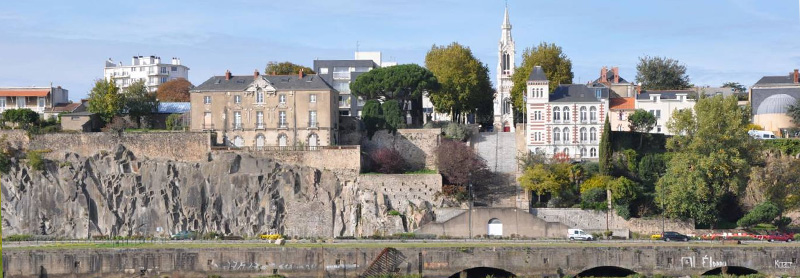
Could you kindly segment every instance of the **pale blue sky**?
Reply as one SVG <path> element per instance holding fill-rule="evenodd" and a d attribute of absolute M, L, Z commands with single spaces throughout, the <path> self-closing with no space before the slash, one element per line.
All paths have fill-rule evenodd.
<path fill-rule="evenodd" d="M 32 1 L 3 1 L 0 13 L 0 86 L 60 85 L 70 90 L 70 99 L 85 97 L 94 79 L 101 78 L 104 61 L 109 58 L 129 64 L 133 55 L 157 55 L 167 59 L 177 55 L 190 69 L 190 81 L 196 85 L 229 69 L 235 74 L 251 74 L 255 68 L 261 72 L 268 61 L 288 61 L 311 66 L 314 59 L 352 59 L 358 40 L 361 51 L 382 51 L 386 60 L 423 64 L 426 52 L 434 44 L 447 44 L 456 41 L 470 47 L 478 58 L 494 73 L 504 5 L 502 0 L 316 0 L 294 1 L 283 0 L 173 1 Z M 783 75 L 800 66 L 800 20 L 797 0 L 627 0 L 623 1 L 509 0 L 518 62 L 523 49 L 543 41 L 559 44 L 572 60 L 576 83 L 596 78 L 602 66 L 619 66 L 623 77 L 634 80 L 637 57 L 644 55 L 672 57 L 686 63 L 693 84 L 718 86 L 725 81 L 736 81 L 750 86 L 763 75 Z"/>

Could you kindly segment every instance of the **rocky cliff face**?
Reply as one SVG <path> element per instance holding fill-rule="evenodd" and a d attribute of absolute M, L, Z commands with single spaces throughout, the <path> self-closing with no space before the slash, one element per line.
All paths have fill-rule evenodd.
<path fill-rule="evenodd" d="M 387 195 L 359 187 L 356 174 L 343 175 L 307 167 L 280 164 L 268 158 L 258 158 L 243 154 L 218 154 L 210 156 L 209 161 L 191 163 L 170 161 L 140 160 L 121 144 L 112 152 L 101 152 L 89 157 L 67 154 L 61 160 L 48 162 L 45 171 L 32 170 L 24 162 L 14 161 L 10 172 L 2 176 L 2 199 L 3 229 L 6 235 L 19 234 L 47 235 L 74 238 L 85 238 L 97 235 L 165 235 L 183 230 L 251 236 L 263 233 L 279 233 L 292 236 L 319 237 L 371 235 L 377 232 L 388 234 L 412 230 L 432 219 L 434 205 L 427 201 L 418 202 L 398 208 L 392 208 Z M 392 216 L 387 212 L 392 209 L 401 211 L 406 217 Z"/>

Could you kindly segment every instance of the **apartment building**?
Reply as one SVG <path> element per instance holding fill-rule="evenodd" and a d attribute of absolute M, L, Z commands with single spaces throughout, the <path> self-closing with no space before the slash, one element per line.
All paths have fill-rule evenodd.
<path fill-rule="evenodd" d="M 56 117 L 60 112 L 73 112 L 64 109 L 73 109 L 81 104 L 69 104 L 68 90 L 59 86 L 55 87 L 50 87 L 6 87 L 0 88 L 0 113 L 9 109 L 29 109 L 37 112 L 44 118 Z"/>
<path fill-rule="evenodd" d="M 143 80 L 151 92 L 157 90 L 158 86 L 171 80 L 181 78 L 188 79 L 188 74 L 189 68 L 181 63 L 180 58 L 173 57 L 169 63 L 162 63 L 161 57 L 153 56 L 134 56 L 131 61 L 131 65 L 124 65 L 121 61 L 116 63 L 110 58 L 106 61 L 104 71 L 104 78 L 107 80 L 113 80 L 117 86 L 124 89 L 137 81 Z"/>
<path fill-rule="evenodd" d="M 652 91 L 644 91 L 636 96 L 636 109 L 641 109 L 649 112 L 654 115 L 657 121 L 656 126 L 648 133 L 658 133 L 668 135 L 674 135 L 666 127 L 667 122 L 672 118 L 672 114 L 677 111 L 683 109 L 693 109 L 697 101 L 690 96 L 694 93 L 690 90 L 654 90 Z"/>
<path fill-rule="evenodd" d="M 191 119 L 190 130 L 195 131 L 212 131 L 216 133 L 216 141 L 228 146 L 261 149 L 272 147 L 307 147 L 326 146 L 336 144 L 339 112 L 338 93 L 318 75 L 307 75 L 301 72 L 296 75 L 260 75 L 257 70 L 252 75 L 234 76 L 228 71 L 225 75 L 212 77 L 190 91 Z"/>
<path fill-rule="evenodd" d="M 338 106 L 339 116 L 351 116 L 360 117 L 365 100 L 356 97 L 351 95 L 350 84 L 355 81 L 358 76 L 371 70 L 376 68 L 397 65 L 397 62 L 389 62 L 383 61 L 381 52 L 355 52 L 355 60 L 315 60 L 313 64 L 314 71 L 337 91 L 339 95 L 337 100 Z"/>

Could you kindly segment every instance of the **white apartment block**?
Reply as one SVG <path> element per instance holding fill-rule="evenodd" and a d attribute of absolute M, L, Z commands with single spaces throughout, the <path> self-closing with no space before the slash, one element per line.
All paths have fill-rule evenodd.
<path fill-rule="evenodd" d="M 110 58 L 106 61 L 104 71 L 104 78 L 107 80 L 113 80 L 119 88 L 126 88 L 136 81 L 143 80 L 151 92 L 156 91 L 158 86 L 168 81 L 180 78 L 188 79 L 188 74 L 189 68 L 181 64 L 180 58 L 172 58 L 170 63 L 162 63 L 161 57 L 153 56 L 134 56 L 130 65 L 125 65 L 121 62 L 116 63 Z"/>
<path fill-rule="evenodd" d="M 672 91 L 646 91 L 636 96 L 636 109 L 641 109 L 649 112 L 654 115 L 657 121 L 656 126 L 648 133 L 658 133 L 668 135 L 674 135 L 667 129 L 666 124 L 671 119 L 673 112 L 683 109 L 692 109 L 696 103 L 696 100 L 689 97 L 689 94 L 694 92 L 687 90 L 674 90 Z"/>
<path fill-rule="evenodd" d="M 572 160 L 597 160 L 599 155 L 599 145 L 606 114 L 609 108 L 608 96 L 610 91 L 605 85 L 595 83 L 587 85 L 579 84 L 560 85 L 552 95 L 548 93 L 549 82 L 540 66 L 535 66 L 527 82 L 526 101 L 528 116 L 526 126 L 526 144 L 528 151 L 543 154 L 550 157 L 560 153 L 565 155 Z"/>

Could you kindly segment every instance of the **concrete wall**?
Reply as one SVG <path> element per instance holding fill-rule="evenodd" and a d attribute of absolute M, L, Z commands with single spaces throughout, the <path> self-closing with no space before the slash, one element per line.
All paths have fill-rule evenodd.
<path fill-rule="evenodd" d="M 615 236 L 628 237 L 628 232 L 633 232 L 643 234 L 654 234 L 661 233 L 663 225 L 666 231 L 674 231 L 686 234 L 694 234 L 694 226 L 692 222 L 669 219 L 662 223 L 662 219 L 649 219 L 633 218 L 626 220 L 612 211 L 608 213 L 600 211 L 565 208 L 532 208 L 530 213 L 548 222 L 558 222 L 563 223 L 570 227 L 583 229 L 588 232 L 601 232 L 607 229 L 612 230 Z"/>
<path fill-rule="evenodd" d="M 390 208 L 401 212 L 407 211 L 409 202 L 418 206 L 425 202 L 433 203 L 436 194 L 442 191 L 442 176 L 439 174 L 399 174 L 395 175 L 377 174 L 370 174 L 368 175 L 359 175 L 358 180 L 359 189 L 371 190 L 383 195 L 392 196 L 388 200 L 388 204 Z"/>
<path fill-rule="evenodd" d="M 473 237 L 488 235 L 488 224 L 491 219 L 497 219 L 501 221 L 503 225 L 502 232 L 504 237 L 509 237 L 515 235 L 524 237 L 555 238 L 565 238 L 569 227 L 560 223 L 549 223 L 530 214 L 526 211 L 522 209 L 512 208 L 474 208 L 472 211 L 472 233 Z M 468 210 L 467 212 L 454 217 L 443 223 L 431 223 L 424 226 L 416 232 L 420 234 L 432 234 L 444 236 L 465 238 L 470 236 L 468 225 L 470 217 Z"/>
<path fill-rule="evenodd" d="M 51 150 L 44 155 L 49 159 L 58 160 L 63 159 L 67 153 L 75 153 L 81 156 L 90 156 L 102 151 L 113 151 L 117 145 L 121 144 L 141 158 L 147 158 L 157 160 L 200 161 L 207 160 L 210 147 L 209 135 L 205 133 L 167 132 L 137 133 L 124 133 L 120 135 L 113 133 L 56 133 L 37 135 L 30 139 L 21 131 L 13 130 L 11 131 L 0 131 L 0 136 L 6 135 L 8 141 L 15 141 L 11 144 L 20 149 L 41 150 Z"/>
<path fill-rule="evenodd" d="M 601 247 L 577 243 L 558 246 L 531 245 L 527 246 L 408 248 L 398 248 L 398 274 L 419 274 L 431 278 L 445 278 L 471 268 L 486 267 L 508 271 L 518 276 L 534 276 L 557 277 L 574 276 L 592 268 L 613 266 L 628 269 L 645 276 L 663 275 L 668 277 L 701 275 L 706 272 L 723 267 L 744 267 L 768 276 L 799 276 L 800 272 L 797 260 L 800 256 L 800 249 L 790 246 L 747 247 L 697 246 L 688 247 L 683 245 Z M 384 248 L 342 248 L 336 247 L 310 248 L 265 246 L 246 248 L 229 247 L 188 249 L 178 248 L 131 249 L 82 249 L 36 250 L 6 249 L 3 253 L 3 263 L 6 277 L 109 277 L 208 277 L 215 274 L 224 277 L 255 277 L 279 274 L 288 277 L 355 277 L 365 272 Z"/>
<path fill-rule="evenodd" d="M 424 168 L 429 169 L 436 169 L 435 163 L 436 159 L 435 154 L 435 150 L 439 145 L 441 138 L 441 129 L 404 129 L 398 130 L 396 134 L 391 134 L 385 131 L 380 131 L 374 134 L 372 139 L 363 138 L 361 142 L 362 149 L 368 153 L 380 148 L 393 148 L 397 150 L 402 154 L 404 159 L 414 168 L 420 169 Z"/>

